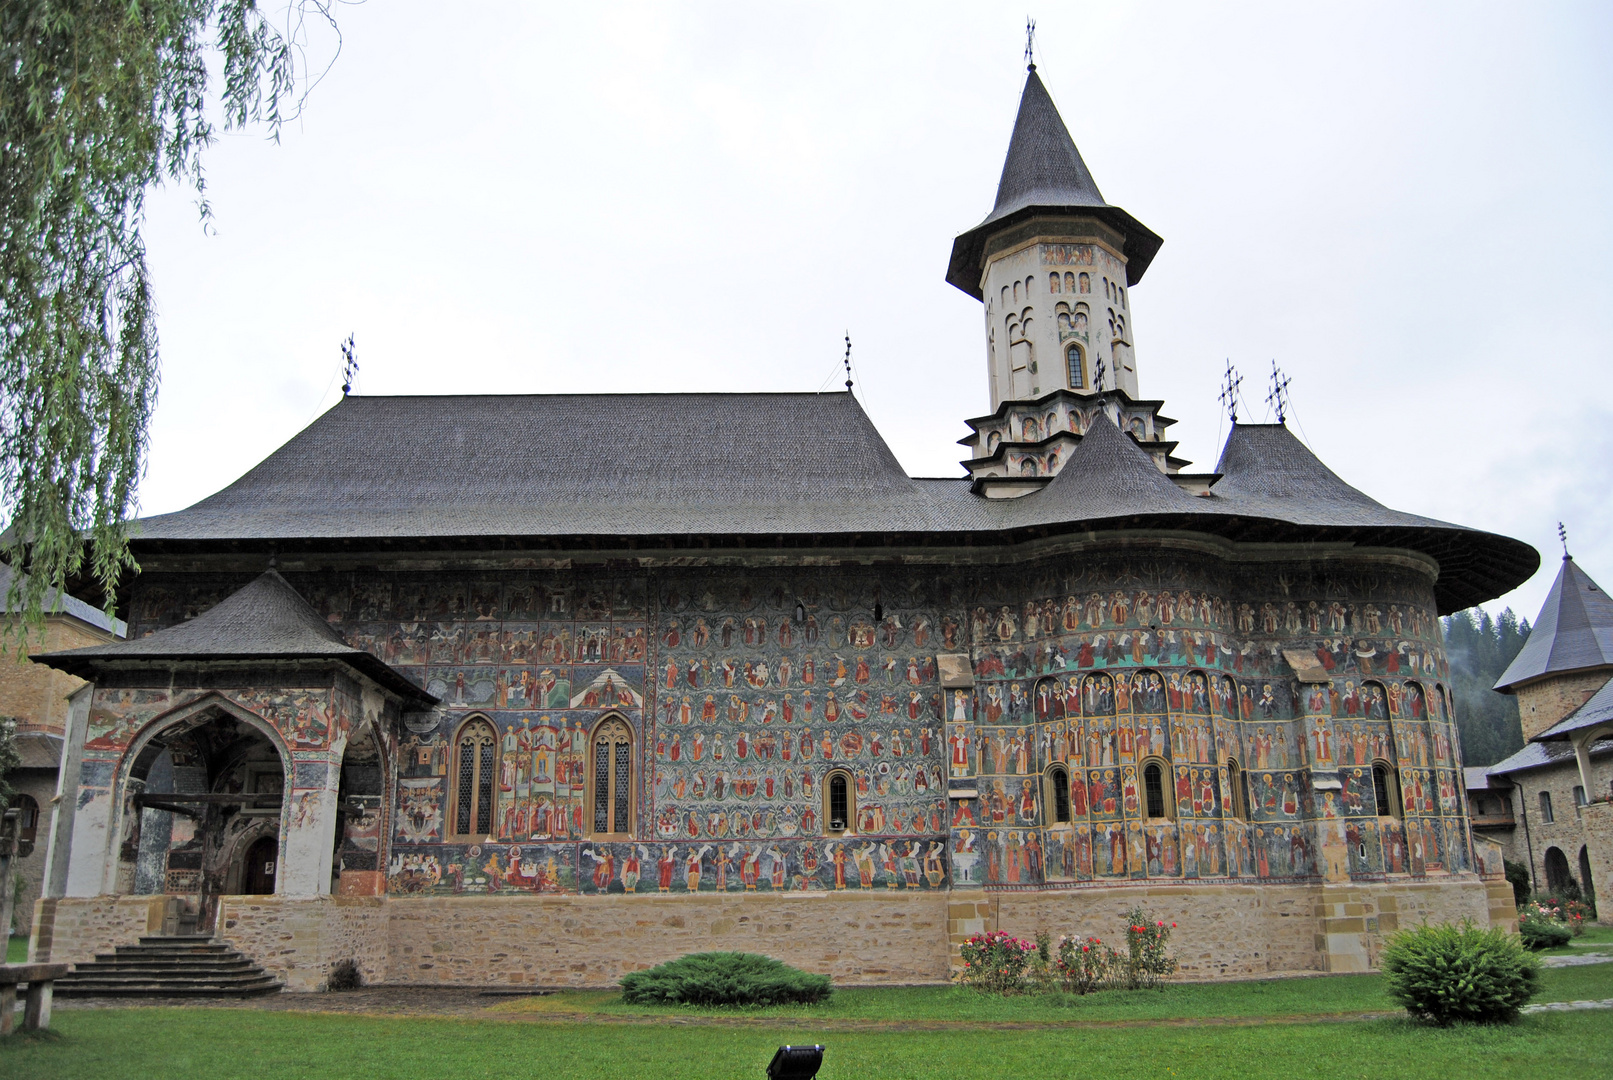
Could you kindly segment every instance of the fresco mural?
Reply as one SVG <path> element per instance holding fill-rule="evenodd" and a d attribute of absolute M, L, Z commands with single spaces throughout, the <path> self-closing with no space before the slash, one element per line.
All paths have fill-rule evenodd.
<path fill-rule="evenodd" d="M 1328 845 L 1360 877 L 1472 868 L 1440 635 L 1428 583 L 1410 574 L 1332 572 L 1307 563 L 1241 568 L 1183 558 L 1099 556 L 1020 567 L 1012 574 L 867 567 L 522 571 L 495 578 L 422 574 L 287 576 L 337 629 L 444 700 L 441 708 L 400 725 L 382 859 L 391 893 L 669 892 L 1048 887 L 1151 878 L 1316 878 Z M 599 776 L 589 739 L 607 717 L 624 721 L 632 736 L 631 833 L 598 837 L 587 800 Z M 483 831 L 455 833 L 456 736 L 472 717 L 494 729 L 492 812 Z M 132 608 L 137 635 L 176 622 L 228 593 L 234 582 L 190 583 L 145 576 Z M 92 747 L 113 753 L 160 703 L 130 691 L 92 713 Z M 326 745 L 333 723 L 312 703 L 290 698 L 259 703 L 294 747 Z M 1397 790 L 1391 815 L 1379 816 L 1372 764 L 1387 765 Z M 827 780 L 846 777 L 846 830 L 834 829 Z M 942 667 L 956 656 L 962 677 L 943 686 Z"/>

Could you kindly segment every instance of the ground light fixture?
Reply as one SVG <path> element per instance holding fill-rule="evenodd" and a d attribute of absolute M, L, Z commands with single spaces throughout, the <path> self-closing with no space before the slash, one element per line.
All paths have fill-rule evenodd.
<path fill-rule="evenodd" d="M 824 1047 L 820 1045 L 785 1045 L 779 1047 L 767 1068 L 768 1080 L 813 1080 L 822 1064 Z"/>

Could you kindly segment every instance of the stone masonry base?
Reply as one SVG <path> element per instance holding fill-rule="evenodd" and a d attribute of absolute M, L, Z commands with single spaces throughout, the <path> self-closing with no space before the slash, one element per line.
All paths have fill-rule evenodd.
<path fill-rule="evenodd" d="M 1507 883 L 1463 875 L 1434 880 L 1296 885 L 1156 885 L 1010 893 L 973 890 L 762 895 L 574 896 L 404 898 L 341 896 L 305 899 L 232 896 L 220 900 L 220 936 L 300 992 L 322 989 L 335 962 L 355 959 L 367 983 L 553 988 L 610 986 L 624 974 L 693 952 L 728 949 L 764 953 L 850 985 L 942 983 L 951 976 L 962 941 L 975 932 L 1000 929 L 1028 938 L 1037 933 L 1095 935 L 1122 946 L 1126 913 L 1139 905 L 1159 919 L 1178 924 L 1171 941 L 1186 978 L 1254 977 L 1295 971 L 1370 971 L 1389 932 L 1416 923 L 1466 920 L 1517 928 Z M 75 963 L 160 929 L 165 898 L 158 895 L 40 900 L 34 918 L 34 960 Z"/>

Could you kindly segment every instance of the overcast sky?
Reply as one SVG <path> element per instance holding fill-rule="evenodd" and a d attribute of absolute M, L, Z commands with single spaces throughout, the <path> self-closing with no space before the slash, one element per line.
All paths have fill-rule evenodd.
<path fill-rule="evenodd" d="M 226 136 L 207 158 L 216 233 L 203 235 L 191 194 L 172 188 L 153 200 L 148 240 L 161 313 L 163 384 L 141 504 L 145 514 L 177 510 L 227 485 L 338 400 L 341 340 L 356 334 L 362 394 L 803 390 L 838 386 L 843 333 L 853 336 L 859 398 L 910 473 L 961 476 L 963 419 L 989 410 L 980 304 L 943 281 L 952 238 L 989 212 L 1023 81 L 1023 4 L 560 4 L 378 0 L 341 9 L 342 52 L 277 146 L 258 132 Z M 1215 391 L 1227 358 L 1245 374 L 1246 413 L 1260 420 L 1273 359 L 1293 377 L 1291 426 L 1344 479 L 1395 508 L 1522 537 L 1543 552 L 1543 571 L 1501 601 L 1533 618 L 1557 568 L 1556 522 L 1567 521 L 1576 560 L 1613 588 L 1613 216 L 1613 4 L 1204 4 L 1061 4 L 1038 10 L 1038 68 L 1105 196 L 1164 236 L 1164 247 L 1131 297 L 1141 392 L 1163 399 L 1192 470 L 1211 468 L 1226 429 Z M 551 454 L 611 455 L 610 431 L 589 429 Z M 321 67 L 332 42 L 316 37 L 311 59 Z"/>

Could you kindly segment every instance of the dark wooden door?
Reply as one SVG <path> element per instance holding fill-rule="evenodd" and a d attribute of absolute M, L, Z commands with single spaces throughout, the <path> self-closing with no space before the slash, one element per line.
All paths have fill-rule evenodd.
<path fill-rule="evenodd" d="M 274 894 L 278 854 L 278 840 L 274 837 L 261 837 L 247 849 L 243 878 L 243 893 L 251 895 Z"/>

